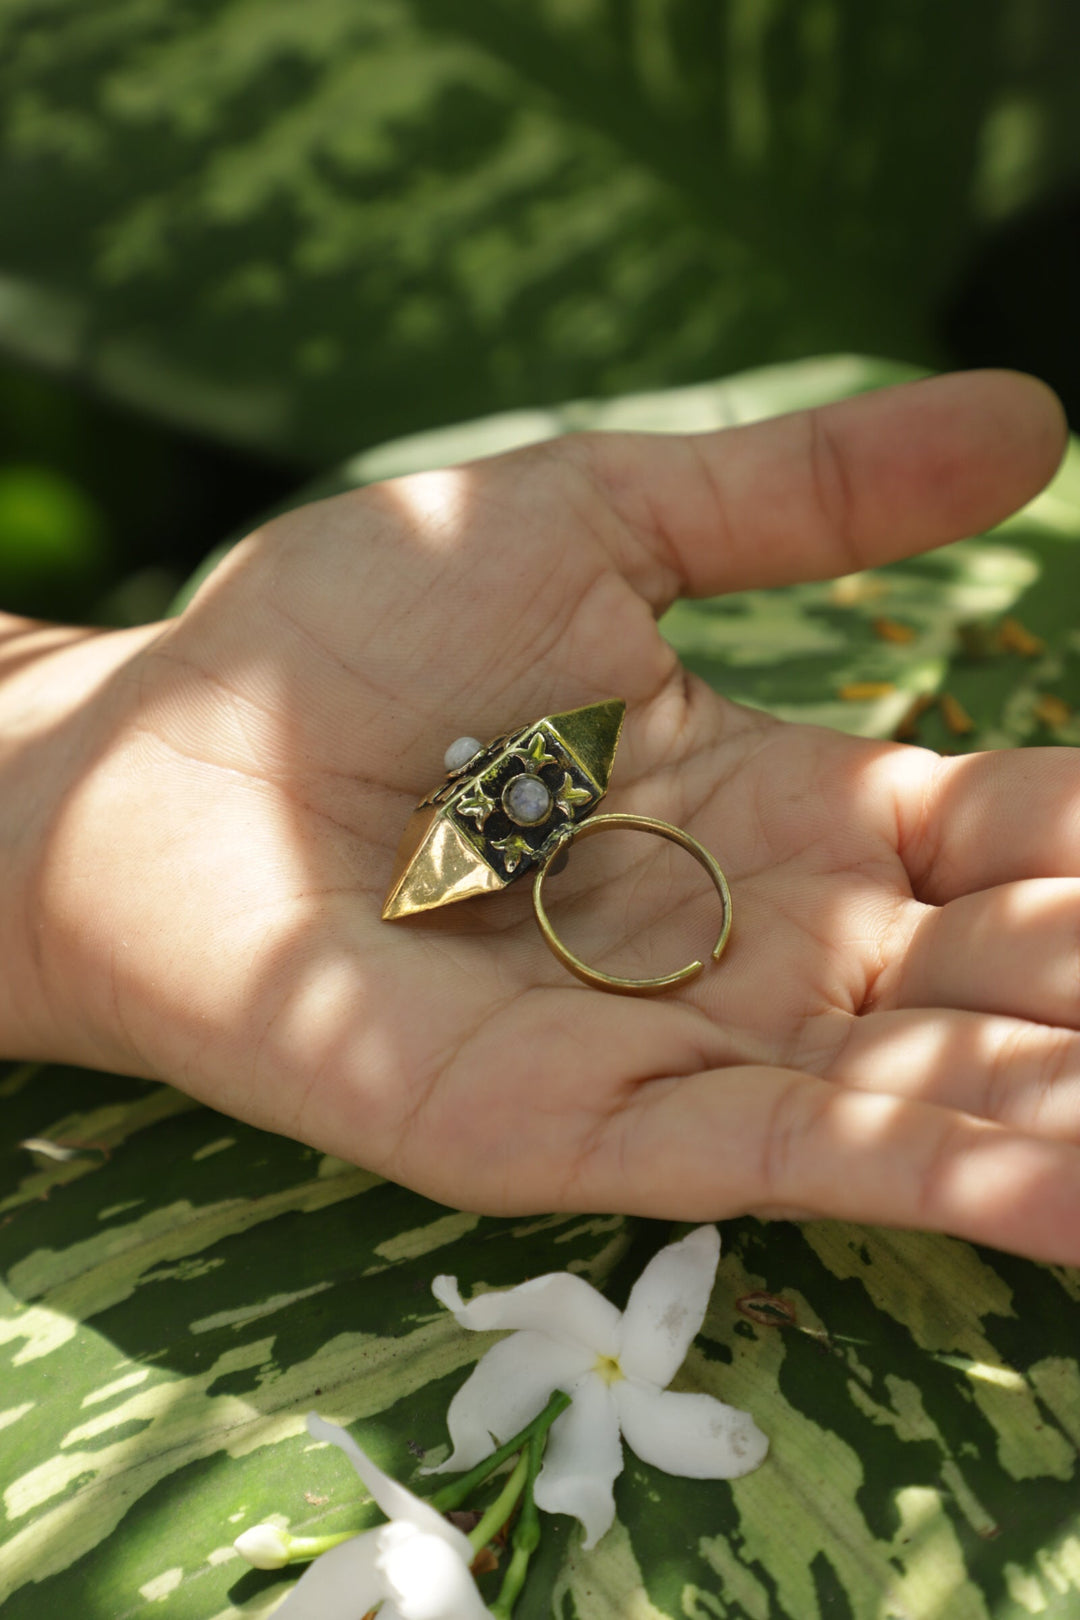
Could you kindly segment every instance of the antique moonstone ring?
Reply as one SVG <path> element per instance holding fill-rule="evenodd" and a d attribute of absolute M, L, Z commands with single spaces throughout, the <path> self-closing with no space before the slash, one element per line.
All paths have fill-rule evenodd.
<path fill-rule="evenodd" d="M 574 841 L 611 828 L 650 832 L 684 848 L 707 870 L 722 903 L 722 926 L 711 959 L 718 960 L 729 938 L 732 910 L 728 883 L 714 857 L 686 831 L 662 821 L 631 814 L 592 814 L 607 790 L 625 712 L 624 701 L 611 700 L 544 717 L 484 744 L 474 737 L 459 737 L 445 753 L 445 781 L 421 802 L 404 830 L 382 916 L 385 921 L 402 918 L 477 895 L 501 890 L 527 873 L 533 872 L 533 903 L 538 925 L 549 947 L 570 972 L 589 985 L 623 994 L 648 995 L 686 983 L 703 970 L 699 959 L 670 974 L 644 979 L 614 977 L 584 963 L 563 944 L 551 925 L 543 901 L 544 879 Z"/>

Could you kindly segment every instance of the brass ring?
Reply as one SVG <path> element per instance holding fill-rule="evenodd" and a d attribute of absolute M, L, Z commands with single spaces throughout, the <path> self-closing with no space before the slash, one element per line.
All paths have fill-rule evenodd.
<path fill-rule="evenodd" d="M 539 864 L 533 883 L 533 902 L 538 925 L 549 948 L 570 972 L 586 984 L 612 992 L 637 996 L 652 995 L 688 982 L 702 972 L 703 964 L 699 959 L 668 975 L 644 979 L 629 979 L 609 975 L 584 963 L 569 950 L 554 931 L 543 903 L 542 887 L 553 861 L 576 839 L 587 838 L 607 828 L 650 832 L 682 847 L 705 868 L 719 893 L 723 907 L 723 920 L 720 935 L 710 955 L 714 961 L 719 959 L 727 943 L 731 927 L 732 907 L 729 887 L 723 872 L 711 854 L 687 832 L 665 822 L 632 814 L 607 813 L 569 824 Z"/>

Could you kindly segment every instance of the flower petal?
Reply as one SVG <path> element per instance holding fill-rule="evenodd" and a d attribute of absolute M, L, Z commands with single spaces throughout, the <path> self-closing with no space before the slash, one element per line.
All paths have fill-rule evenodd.
<path fill-rule="evenodd" d="M 383 1513 L 391 1520 L 403 1520 L 449 1543 L 461 1555 L 461 1543 L 468 1545 L 466 1537 L 437 1511 L 383 1471 L 367 1456 L 346 1430 L 311 1413 L 307 1419 L 308 1430 L 314 1439 L 331 1443 L 344 1452 Z"/>
<path fill-rule="evenodd" d="M 632 1289 L 622 1320 L 618 1360 L 627 1378 L 644 1380 L 664 1388 L 681 1364 L 703 1320 L 711 1292 L 720 1251 L 719 1235 L 715 1226 L 701 1226 L 680 1241 L 660 1250 L 645 1268 Z"/>
<path fill-rule="evenodd" d="M 611 1387 L 598 1375 L 584 1378 L 574 1392 L 572 1406 L 555 1421 L 550 1431 L 543 1467 L 537 1477 L 534 1494 L 536 1503 L 543 1511 L 570 1514 L 578 1518 L 585 1529 L 584 1548 L 591 1548 L 611 1526 L 615 1513 L 613 1482 L 623 1468 L 623 1452 L 619 1436 L 618 1417 Z"/>
<path fill-rule="evenodd" d="M 476 1295 L 467 1305 L 462 1301 L 454 1276 L 437 1276 L 432 1285 L 434 1295 L 464 1327 L 479 1330 L 507 1328 L 536 1330 L 565 1343 L 584 1345 L 596 1355 L 614 1356 L 617 1348 L 620 1314 L 617 1308 L 581 1277 L 568 1273 L 551 1273 L 531 1280 L 517 1287 Z"/>
<path fill-rule="evenodd" d="M 384 1584 L 376 1568 L 380 1530 L 363 1533 L 321 1555 L 313 1561 L 281 1605 L 274 1612 L 274 1620 L 358 1620 L 384 1596 Z"/>
<path fill-rule="evenodd" d="M 501 1442 L 513 1436 L 542 1410 L 552 1392 L 559 1387 L 569 1390 L 590 1370 L 596 1358 L 592 1351 L 577 1345 L 566 1345 L 537 1332 L 522 1330 L 494 1345 L 481 1359 L 471 1375 L 452 1399 L 446 1419 L 454 1449 L 452 1455 L 431 1473 L 470 1469 L 494 1449 L 492 1437 Z"/>
<path fill-rule="evenodd" d="M 674 1475 L 692 1478 L 732 1478 L 750 1472 L 762 1462 L 768 1450 L 768 1440 L 747 1412 L 725 1404 L 707 1394 L 665 1391 L 626 1380 L 614 1386 L 614 1395 L 624 1439 L 640 1459 Z"/>
<path fill-rule="evenodd" d="M 417 1530 L 398 1521 L 378 1533 L 380 1548 L 377 1563 L 383 1590 L 394 1610 L 405 1620 L 488 1620 L 488 1612 L 469 1571 L 468 1563 L 442 1539 Z M 364 1611 L 356 1608 L 353 1620 L 359 1620 Z M 466 1539 L 469 1560 L 474 1555 Z"/>

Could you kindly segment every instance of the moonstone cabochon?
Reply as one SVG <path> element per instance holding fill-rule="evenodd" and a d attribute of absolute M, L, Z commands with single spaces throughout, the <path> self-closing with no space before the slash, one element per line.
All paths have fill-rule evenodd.
<path fill-rule="evenodd" d="M 510 818 L 520 825 L 538 825 L 546 821 L 550 815 L 553 802 L 553 796 L 548 786 L 537 777 L 524 773 L 512 779 L 503 791 L 501 801 Z"/>
<path fill-rule="evenodd" d="M 584 802 L 573 808 L 572 819 L 580 819 L 593 811 L 607 790 L 626 707 L 623 700 L 610 700 L 541 718 L 488 746 L 479 757 L 477 774 L 450 780 L 423 802 L 406 826 L 397 854 L 382 916 L 384 920 L 393 920 L 502 888 L 531 868 L 536 851 L 526 852 L 512 875 L 498 864 L 503 857 L 490 851 L 485 859 L 485 839 L 469 825 L 467 836 L 454 821 L 456 802 L 476 787 L 513 749 L 542 728 L 561 749 L 579 787 L 587 783 L 588 793 L 577 794 Z M 547 823 L 538 837 L 548 837 Z"/>

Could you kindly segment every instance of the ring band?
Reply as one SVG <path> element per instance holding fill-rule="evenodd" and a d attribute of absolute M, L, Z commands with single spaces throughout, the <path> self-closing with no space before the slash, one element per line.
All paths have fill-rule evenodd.
<path fill-rule="evenodd" d="M 681 847 L 694 857 L 709 875 L 721 898 L 723 915 L 721 931 L 711 953 L 712 960 L 718 960 L 726 946 L 731 928 L 732 906 L 729 886 L 722 870 L 714 858 L 700 843 L 684 830 L 662 821 L 626 813 L 606 813 L 568 824 L 540 862 L 533 882 L 533 903 L 538 925 L 548 946 L 564 966 L 580 980 L 591 986 L 620 994 L 639 996 L 652 995 L 689 982 L 701 973 L 704 964 L 698 959 L 670 974 L 642 979 L 623 978 L 607 974 L 584 963 L 562 942 L 552 926 L 543 902 L 543 883 L 555 859 L 568 849 L 573 840 L 587 838 L 607 828 L 643 831 L 663 838 Z"/>

